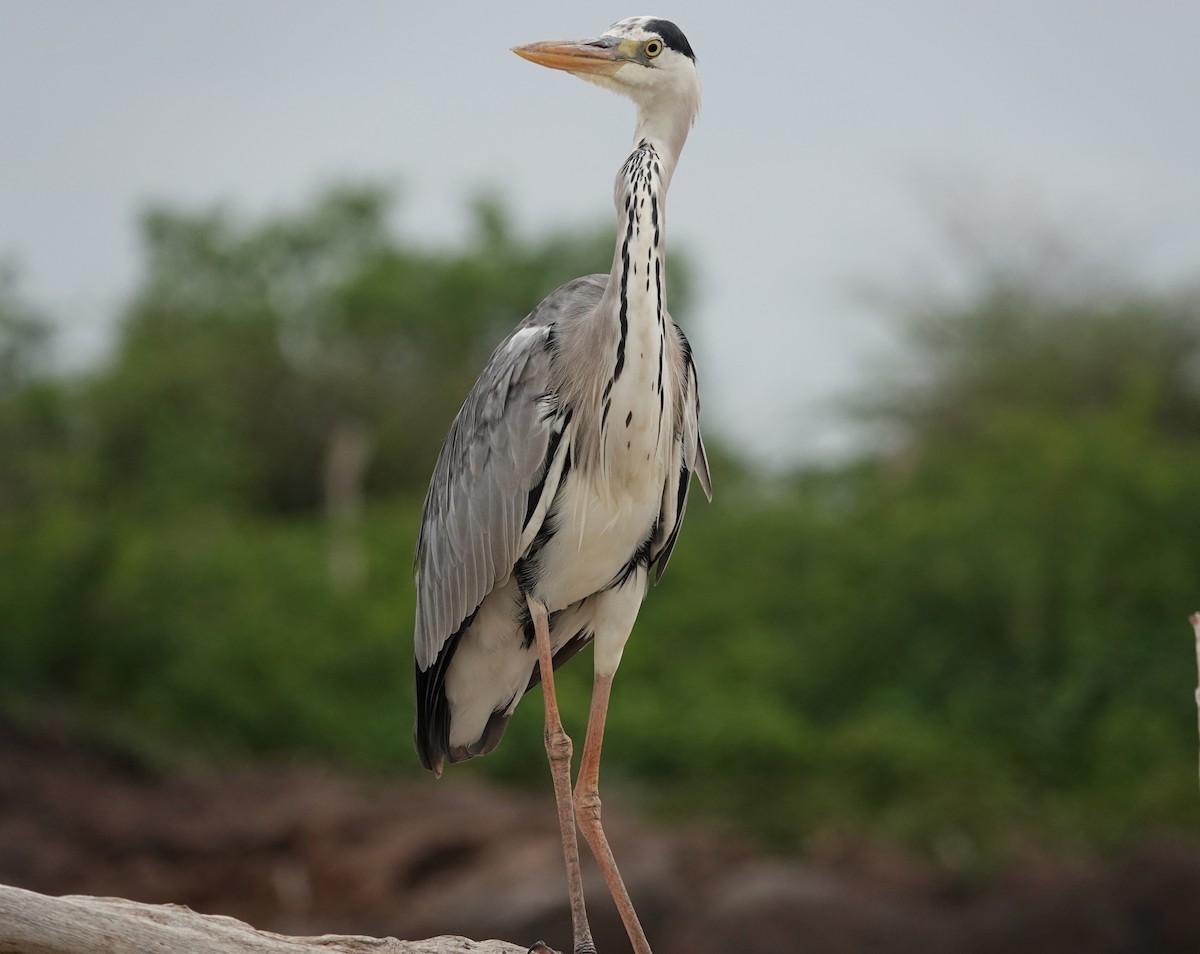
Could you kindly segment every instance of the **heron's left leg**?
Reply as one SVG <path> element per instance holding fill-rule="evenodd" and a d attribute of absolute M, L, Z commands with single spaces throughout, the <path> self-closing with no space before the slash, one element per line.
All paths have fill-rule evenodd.
<path fill-rule="evenodd" d="M 601 823 L 601 802 L 598 789 L 600 759 L 607 711 L 613 677 L 646 586 L 646 577 L 644 569 L 627 585 L 629 589 L 620 588 L 602 595 L 608 605 L 597 615 L 598 622 L 606 616 L 613 625 L 607 633 L 598 628 L 595 647 L 596 668 L 586 734 L 574 795 L 574 808 L 580 831 L 591 849 L 619 912 L 635 954 L 652 954 L 650 947 L 618 868 Z"/>

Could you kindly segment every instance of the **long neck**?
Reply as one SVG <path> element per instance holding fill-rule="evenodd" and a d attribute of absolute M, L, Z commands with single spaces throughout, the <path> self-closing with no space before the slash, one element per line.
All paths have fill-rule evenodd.
<path fill-rule="evenodd" d="M 638 140 L 617 176 L 614 193 L 617 210 L 617 240 L 608 289 L 617 299 L 617 315 L 620 327 L 616 378 L 620 373 L 622 353 L 630 319 L 660 323 L 666 311 L 665 272 L 666 176 L 670 174 L 654 142 L 643 138 Z"/>
<path fill-rule="evenodd" d="M 634 150 L 644 143 L 650 144 L 657 155 L 660 163 L 661 189 L 664 194 L 669 185 L 690 129 L 693 112 L 679 109 L 662 109 L 652 100 L 639 106 L 634 136 Z"/>
<path fill-rule="evenodd" d="M 617 241 L 608 289 L 620 297 L 621 306 L 619 312 L 623 335 L 629 304 L 636 302 L 643 314 L 662 322 L 666 313 L 665 270 L 666 194 L 690 125 L 690 120 L 681 120 L 679 111 L 665 113 L 643 105 L 639 110 L 632 151 L 618 173 L 614 188 L 614 197 L 617 213 Z"/>
<path fill-rule="evenodd" d="M 578 416 L 580 465 L 591 464 L 597 474 L 609 465 L 605 446 L 634 454 L 658 454 L 665 445 L 659 431 L 670 422 L 675 367 L 673 337 L 668 335 L 665 260 L 666 192 L 681 143 L 664 140 L 657 129 L 639 119 L 634 147 L 617 175 L 614 192 L 617 215 L 617 234 L 612 269 L 603 295 L 589 321 L 576 323 L 564 331 L 561 347 L 572 352 L 576 358 L 557 367 L 574 369 L 575 376 L 556 383 L 575 405 Z"/>
<path fill-rule="evenodd" d="M 582 472 L 597 475 L 597 489 L 607 493 L 611 452 L 614 446 L 634 452 L 635 435 L 640 437 L 636 451 L 646 460 L 645 434 L 650 433 L 650 447 L 658 446 L 658 430 L 644 404 L 638 412 L 638 402 L 649 400 L 658 418 L 662 416 L 672 368 L 665 367 L 666 307 L 663 161 L 651 142 L 639 140 L 618 173 L 614 196 L 617 207 L 617 239 L 611 273 L 602 296 L 586 321 L 565 323 L 558 344 L 567 356 L 556 364 L 555 388 L 575 407 L 577 435 L 573 453 Z M 621 437 L 620 445 L 614 445 L 614 433 Z"/>

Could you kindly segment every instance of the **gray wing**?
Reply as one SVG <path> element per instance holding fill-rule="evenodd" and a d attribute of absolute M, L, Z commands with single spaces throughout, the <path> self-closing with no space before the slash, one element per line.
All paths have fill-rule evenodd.
<path fill-rule="evenodd" d="M 600 275 L 570 281 L 551 294 L 498 346 L 454 420 L 437 461 L 425 502 L 414 562 L 417 591 L 414 650 L 417 667 L 423 672 L 433 664 L 444 645 L 493 589 L 507 581 L 513 567 L 544 519 L 546 504 L 556 490 L 566 446 L 559 446 L 564 420 L 551 395 L 547 394 L 554 328 L 558 321 L 593 310 L 608 277 Z"/>

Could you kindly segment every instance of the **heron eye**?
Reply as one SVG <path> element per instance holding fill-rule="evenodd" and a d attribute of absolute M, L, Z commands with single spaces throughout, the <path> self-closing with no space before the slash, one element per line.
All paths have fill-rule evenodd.
<path fill-rule="evenodd" d="M 652 58 L 657 56 L 662 52 L 663 46 L 662 42 L 656 39 L 652 39 L 647 42 L 644 48 L 644 51 L 647 57 Z"/>

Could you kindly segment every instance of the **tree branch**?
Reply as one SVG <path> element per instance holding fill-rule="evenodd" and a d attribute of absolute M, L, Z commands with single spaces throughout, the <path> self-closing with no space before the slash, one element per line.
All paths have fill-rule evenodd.
<path fill-rule="evenodd" d="M 291 937 L 257 930 L 235 918 L 197 913 L 184 906 L 144 904 L 121 899 L 80 896 L 52 897 L 21 889 L 0 885 L 0 954 L 140 954 L 147 951 L 175 951 L 193 954 L 424 954 L 524 954 L 525 949 L 496 939 L 478 942 L 460 937 L 445 936 L 418 941 L 352 936 Z"/>
<path fill-rule="evenodd" d="M 1198 674 L 1200 674 L 1200 612 L 1191 614 L 1189 619 L 1193 627 L 1196 641 L 1196 649 Z M 1198 721 L 1198 727 L 1200 727 L 1200 684 L 1199 682 L 1195 695 L 1197 705 Z"/>

